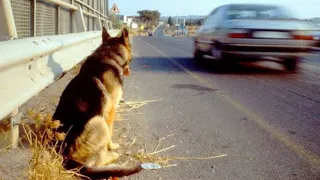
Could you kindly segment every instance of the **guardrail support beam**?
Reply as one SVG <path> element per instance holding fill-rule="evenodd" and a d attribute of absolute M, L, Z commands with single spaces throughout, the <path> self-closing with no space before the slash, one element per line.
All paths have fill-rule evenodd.
<path fill-rule="evenodd" d="M 85 22 L 84 20 L 83 11 L 80 5 L 77 4 L 76 6 L 78 7 L 78 11 L 75 11 L 74 14 L 75 19 L 77 27 L 77 32 L 85 32 L 87 31 Z"/>
<path fill-rule="evenodd" d="M 16 109 L 6 118 L 2 121 L 0 121 L 0 147 L 1 149 L 6 148 L 16 149 L 18 147 L 19 139 L 19 125 L 22 117 L 22 113 L 21 112 L 19 113 L 18 109 Z"/>
<path fill-rule="evenodd" d="M 15 24 L 12 10 L 10 1 L 8 0 L 1 0 L 0 3 L 0 28 L 0 41 L 3 40 L 11 40 L 15 38 L 17 38 L 17 32 Z"/>
<path fill-rule="evenodd" d="M 108 30 L 110 30 L 109 22 L 108 21 L 104 21 L 104 27 Z"/>
<path fill-rule="evenodd" d="M 102 30 L 102 25 L 101 20 L 99 15 L 98 18 L 96 18 L 94 22 L 95 22 L 96 30 Z"/>
<path fill-rule="evenodd" d="M 31 18 L 32 22 L 32 32 L 31 32 L 33 37 L 37 36 L 36 35 L 36 8 L 37 10 L 36 6 L 37 8 L 36 4 L 36 0 L 32 0 L 31 3 L 32 3 L 31 7 L 32 5 L 31 11 L 32 9 L 32 20 Z"/>

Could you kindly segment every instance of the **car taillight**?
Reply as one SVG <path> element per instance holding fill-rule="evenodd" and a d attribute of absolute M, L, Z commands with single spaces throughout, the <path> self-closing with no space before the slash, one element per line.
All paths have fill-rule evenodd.
<path fill-rule="evenodd" d="M 249 38 L 249 34 L 247 33 L 229 33 L 228 36 L 230 38 Z"/>
<path fill-rule="evenodd" d="M 293 38 L 297 40 L 314 40 L 314 37 L 309 35 L 293 35 Z"/>
<path fill-rule="evenodd" d="M 250 36 L 250 35 L 247 30 L 243 29 L 235 29 L 231 30 L 228 34 L 228 37 L 231 38 L 249 38 Z"/>

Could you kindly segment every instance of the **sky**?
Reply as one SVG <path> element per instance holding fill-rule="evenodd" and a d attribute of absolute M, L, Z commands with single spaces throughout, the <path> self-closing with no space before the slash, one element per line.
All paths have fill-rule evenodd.
<path fill-rule="evenodd" d="M 127 15 L 136 15 L 138 10 L 144 10 L 142 9 L 153 10 L 158 10 L 161 14 L 161 16 L 176 16 L 199 15 L 206 15 L 210 13 L 214 8 L 224 4 L 235 3 L 256 3 L 278 4 L 283 5 L 290 9 L 292 13 L 294 13 L 296 17 L 301 18 L 305 18 L 320 17 L 320 0 L 109 0 L 109 10 L 115 2 L 120 11 L 120 14 Z"/>

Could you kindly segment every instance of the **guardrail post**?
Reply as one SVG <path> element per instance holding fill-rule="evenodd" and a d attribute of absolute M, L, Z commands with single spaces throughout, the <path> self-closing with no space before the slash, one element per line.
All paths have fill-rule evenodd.
<path fill-rule="evenodd" d="M 86 26 L 84 19 L 83 12 L 81 6 L 78 4 L 75 5 L 78 7 L 78 11 L 75 11 L 74 15 L 77 27 L 78 32 L 83 32 L 87 31 Z"/>
<path fill-rule="evenodd" d="M 8 0 L 1 0 L 0 3 L 0 28 L 0 41 L 3 40 L 11 40 L 15 38 L 17 38 L 17 32 L 15 24 L 12 10 L 10 1 Z"/>
<path fill-rule="evenodd" d="M 32 22 L 32 36 L 35 37 L 36 35 L 36 6 L 37 8 L 36 4 L 36 0 L 32 0 L 31 3 L 32 3 L 31 7 L 32 5 L 32 20 L 31 18 Z"/>
<path fill-rule="evenodd" d="M 105 20 L 104 23 L 105 28 L 108 30 L 110 30 L 109 23 L 109 22 Z"/>
<path fill-rule="evenodd" d="M 56 12 L 57 25 L 56 29 L 57 27 L 56 31 L 59 36 L 60 33 L 60 22 L 61 24 L 60 19 L 60 15 L 61 17 L 60 10 L 60 5 L 57 5 L 56 8 L 57 14 Z"/>
<path fill-rule="evenodd" d="M 109 14 L 109 12 L 108 5 L 109 7 L 108 0 L 103 1 L 106 2 L 104 4 L 105 14 L 103 15 L 108 16 Z"/>
<path fill-rule="evenodd" d="M 95 19 L 95 25 L 96 23 L 95 27 L 96 25 L 96 30 L 100 30 L 98 31 L 102 30 L 102 26 L 100 17 L 98 14 L 98 18 Z"/>
<path fill-rule="evenodd" d="M 21 119 L 22 115 L 21 111 L 20 114 L 17 108 L 16 110 L 11 113 L 5 120 L 1 121 L 0 122 L 0 145 L 1 143 L 0 148 L 8 148 L 15 149 L 18 147 L 19 137 L 19 126 Z"/>
<path fill-rule="evenodd" d="M 70 11 L 71 15 L 71 32 L 74 33 L 76 31 L 74 27 L 74 26 L 75 20 L 74 22 L 75 14 L 74 16 L 75 12 L 76 11 L 72 10 Z M 75 4 L 74 0 L 71 0 L 71 5 L 75 5 Z"/>

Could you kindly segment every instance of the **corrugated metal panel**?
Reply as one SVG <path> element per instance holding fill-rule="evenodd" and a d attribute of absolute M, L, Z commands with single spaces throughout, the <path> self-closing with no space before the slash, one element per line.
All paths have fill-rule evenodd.
<path fill-rule="evenodd" d="M 89 26 L 88 30 L 91 31 L 93 30 L 93 18 L 91 17 L 89 18 L 89 22 L 88 26 Z"/>
<path fill-rule="evenodd" d="M 11 3 L 14 19 L 17 30 L 18 38 L 21 38 L 30 37 L 32 33 L 32 25 L 31 5 L 31 1 L 29 0 L 11 0 Z"/>
<path fill-rule="evenodd" d="M 99 19 L 93 18 L 93 19 L 92 23 L 93 22 L 92 26 L 92 30 L 96 30 L 95 21 L 99 21 L 97 20 Z"/>
<path fill-rule="evenodd" d="M 70 10 L 62 7 L 60 7 L 60 12 L 58 16 L 58 9 L 56 5 L 48 2 L 44 0 L 36 0 L 36 32 L 35 32 L 37 36 L 50 35 L 54 35 L 58 33 L 62 34 L 67 33 L 77 32 L 77 27 L 74 19 Z M 33 23 L 32 8 L 32 0 L 10 0 L 12 5 L 13 13 L 17 29 L 18 37 L 23 38 L 32 36 L 33 32 L 33 28 L 32 21 Z M 103 1 L 99 0 L 81 0 L 85 3 L 95 9 L 101 12 L 102 5 Z M 96 30 L 95 23 L 95 19 L 91 17 L 84 15 L 85 22 L 88 31 Z M 92 13 L 94 13 L 86 7 L 82 6 L 83 10 Z M 71 4 L 73 0 L 62 0 L 70 4 Z M 59 16 L 59 28 L 58 25 L 58 18 Z"/>
<path fill-rule="evenodd" d="M 78 32 L 77 28 L 77 24 L 76 23 L 75 18 L 72 18 L 72 31 L 73 33 Z"/>
<path fill-rule="evenodd" d="M 59 27 L 60 25 L 59 29 L 59 33 L 62 34 L 71 33 L 72 31 L 72 19 L 71 12 L 67 9 L 60 7 L 60 12 Z"/>
<path fill-rule="evenodd" d="M 100 12 L 104 12 L 106 10 L 103 9 L 105 5 L 104 2 L 100 1 L 99 2 L 98 7 L 97 7 Z"/>
<path fill-rule="evenodd" d="M 36 13 L 36 35 L 38 36 L 49 35 L 53 35 L 57 34 L 57 10 L 56 5 L 49 3 L 48 3 L 43 0 L 37 0 L 36 8 L 37 6 Z"/>
<path fill-rule="evenodd" d="M 88 12 L 90 10 L 85 6 L 81 7 L 84 8 L 82 9 Z M 90 0 L 83 0 L 83 4 L 84 3 L 88 5 L 88 1 Z"/>
<path fill-rule="evenodd" d="M 97 3 L 99 3 L 99 0 L 95 0 L 97 1 L 93 1 L 93 3 L 92 8 L 96 10 L 97 10 Z"/>

